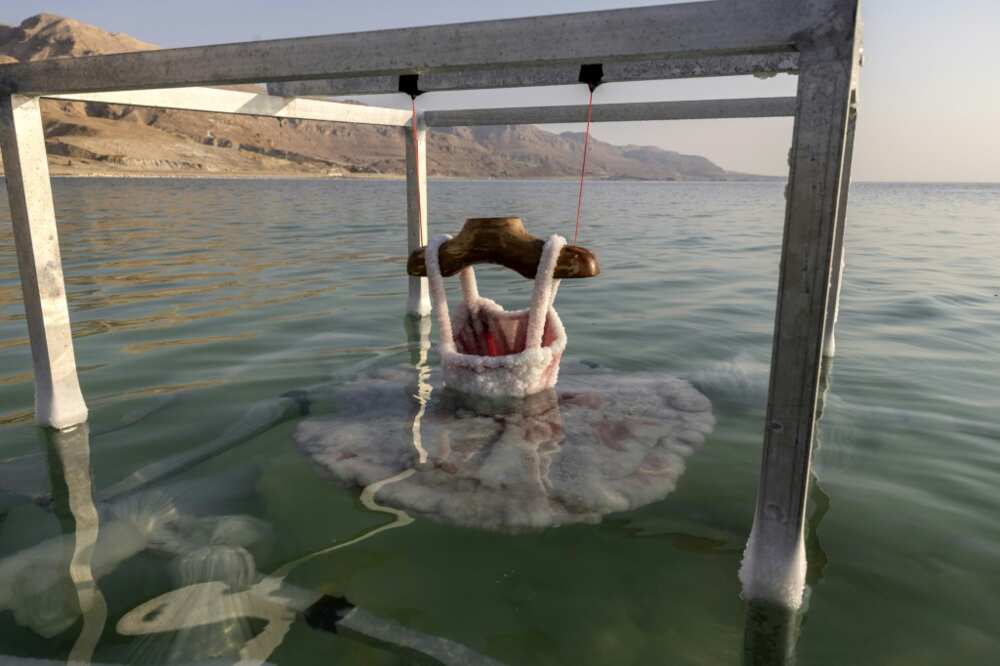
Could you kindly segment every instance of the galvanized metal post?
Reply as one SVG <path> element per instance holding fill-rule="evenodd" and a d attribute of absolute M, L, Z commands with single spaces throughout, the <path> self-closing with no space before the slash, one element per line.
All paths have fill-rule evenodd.
<path fill-rule="evenodd" d="M 824 339 L 824 356 L 831 359 L 836 353 L 835 331 L 838 318 L 843 275 L 846 264 L 844 246 L 845 225 L 851 179 L 854 140 L 857 114 L 857 92 L 856 87 L 852 92 L 841 184 L 835 247 L 832 262 L 833 270 L 830 283 L 828 307 Z"/>
<path fill-rule="evenodd" d="M 35 386 L 35 420 L 39 425 L 66 428 L 86 422 L 88 414 L 78 380 L 60 253 L 39 101 L 38 97 L 0 96 L 0 140 L 27 322 L 33 359 Z"/>
<path fill-rule="evenodd" d="M 405 128 L 407 189 L 407 247 L 409 253 L 427 244 L 428 233 L 427 216 L 427 171 L 426 154 L 427 130 L 421 114 L 417 118 L 416 137 L 412 125 Z M 427 316 L 431 311 L 427 278 L 410 277 L 407 307 L 407 314 L 415 316 Z"/>
<path fill-rule="evenodd" d="M 804 526 L 832 264 L 835 246 L 852 87 L 859 64 L 860 36 L 858 0 L 841 0 L 828 22 L 810 35 L 802 52 L 782 253 L 762 461 L 755 516 L 740 572 L 745 599 L 772 601 L 794 609 L 802 605 L 806 568 Z"/>

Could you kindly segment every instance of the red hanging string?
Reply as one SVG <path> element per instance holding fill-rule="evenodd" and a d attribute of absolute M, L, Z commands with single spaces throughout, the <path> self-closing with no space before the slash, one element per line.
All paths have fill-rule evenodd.
<path fill-rule="evenodd" d="M 413 155 L 416 169 L 419 170 L 420 161 L 420 157 L 418 135 L 418 127 L 415 103 L 416 97 L 411 95 L 412 125 Z M 417 194 L 418 227 L 419 247 L 426 245 L 424 234 L 423 207 L 419 200 L 420 196 L 419 187 Z"/>
<path fill-rule="evenodd" d="M 579 233 L 582 210 L 582 206 L 588 149 L 591 129 L 593 96 L 593 89 L 590 90 L 587 112 L 587 117 L 585 135 L 583 147 L 583 154 L 579 185 L 578 201 L 573 244 L 577 243 Z"/>

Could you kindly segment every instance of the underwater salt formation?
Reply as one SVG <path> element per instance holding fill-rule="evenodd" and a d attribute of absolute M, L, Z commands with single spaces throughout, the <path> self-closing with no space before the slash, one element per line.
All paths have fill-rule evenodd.
<path fill-rule="evenodd" d="M 171 495 L 158 491 L 148 491 L 99 508 L 101 526 L 90 567 L 96 581 L 113 571 L 124 561 L 144 551 L 156 552 L 171 557 L 187 557 L 208 546 L 238 548 L 249 547 L 262 541 L 270 534 L 267 526 L 252 517 L 238 515 L 201 517 L 180 513 Z M 15 622 L 44 637 L 53 637 L 71 626 L 81 615 L 73 582 L 70 577 L 70 563 L 73 553 L 74 534 L 64 534 L 0 560 L 0 610 L 12 610 Z"/>
<path fill-rule="evenodd" d="M 147 562 L 169 574 L 171 589 L 126 611 L 113 625 L 118 635 L 131 639 L 127 645 L 108 649 L 115 664 L 125 655 L 127 663 L 264 665 L 299 617 L 315 630 L 336 633 L 343 627 L 390 650 L 417 651 L 446 666 L 501 666 L 496 660 L 446 638 L 422 633 L 356 606 L 344 599 L 288 584 L 284 579 L 299 564 L 413 522 L 401 512 L 373 507 L 398 518 L 350 540 L 302 556 L 267 576 L 258 570 L 257 560 L 270 549 L 273 534 L 269 525 L 247 514 L 215 513 L 231 504 L 241 505 L 254 494 L 258 476 L 255 466 L 237 467 L 207 479 L 190 479 L 119 495 L 115 500 L 94 502 L 91 489 L 90 429 L 85 425 L 69 431 L 49 431 L 54 494 L 46 497 L 31 484 L 13 484 L 14 511 L 40 511 L 40 505 L 72 515 L 74 530 L 40 542 L 0 560 L 0 611 L 11 611 L 14 622 L 46 638 L 58 639 L 82 619 L 82 625 L 68 659 L 59 662 L 24 660 L 0 654 L 1 663 L 98 663 L 92 658 L 113 617 L 101 588 L 104 578 L 132 558 L 148 553 Z M 287 395 L 254 406 L 228 435 L 162 467 L 146 467 L 125 480 L 127 487 L 169 473 L 213 454 L 240 433 L 254 432 L 284 418 Z M 38 461 L 26 456 L 15 461 L 18 470 Z M 0 488 L 11 481 L 0 464 Z M 24 502 L 29 496 L 41 498 L 33 507 Z"/>
<path fill-rule="evenodd" d="M 744 351 L 729 359 L 714 362 L 699 370 L 691 376 L 692 383 L 700 390 L 704 392 L 714 400 L 727 402 L 740 407 L 763 409 L 766 405 L 770 367 L 768 362 L 758 360 Z"/>
<path fill-rule="evenodd" d="M 377 502 L 445 523 L 505 531 L 536 529 L 565 524 L 598 522 L 605 514 L 633 509 L 667 497 L 685 469 L 685 458 L 700 446 L 715 424 L 710 401 L 687 382 L 664 374 L 619 375 L 574 365 L 565 367 L 558 388 L 522 399 L 498 400 L 475 398 L 445 389 L 432 391 L 427 402 L 413 381 L 413 367 L 385 369 L 340 385 L 326 396 L 336 413 L 302 421 L 294 434 L 300 450 L 343 485 L 365 487 L 411 469 L 415 471 L 379 488 Z M 428 384 L 440 385 L 432 375 Z"/>

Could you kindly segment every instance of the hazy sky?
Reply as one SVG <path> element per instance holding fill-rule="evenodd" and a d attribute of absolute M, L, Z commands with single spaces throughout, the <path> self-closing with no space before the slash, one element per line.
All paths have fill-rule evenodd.
<path fill-rule="evenodd" d="M 862 74 L 862 95 L 855 155 L 855 177 L 862 180 L 1000 181 L 1000 0 L 869 0 L 864 4 L 866 65 Z M 41 11 L 64 15 L 167 47 L 340 32 L 656 4 L 666 0 L 523 0 L 450 2 L 306 0 L 176 0 L 161 2 L 112 0 L 2 0 L 0 22 L 12 24 Z M 791 119 L 757 119 L 606 124 L 595 126 L 594 136 L 615 143 L 651 144 L 674 150 L 705 155 L 728 169 L 765 174 L 784 174 L 791 131 Z M 599 88 L 595 101 L 615 101 L 783 95 L 794 95 L 795 77 L 784 75 L 765 81 L 747 78 L 608 84 Z M 419 100 L 423 108 L 583 103 L 586 98 L 583 86 L 546 89 L 427 94 Z M 406 97 L 396 96 L 378 103 L 406 104 Z"/>

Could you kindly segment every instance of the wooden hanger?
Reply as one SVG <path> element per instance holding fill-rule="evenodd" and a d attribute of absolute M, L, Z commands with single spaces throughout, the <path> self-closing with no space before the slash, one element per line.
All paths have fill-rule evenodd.
<path fill-rule="evenodd" d="M 459 234 L 441 245 L 439 251 L 439 263 L 443 277 L 455 275 L 467 266 L 482 263 L 498 264 L 511 269 L 528 279 L 534 279 L 543 250 L 544 241 L 528 233 L 519 217 L 505 217 L 501 218 L 469 218 Z M 595 277 L 601 272 L 595 255 L 587 248 L 567 244 L 560 252 L 554 274 L 557 279 Z M 412 276 L 427 276 L 424 246 L 410 253 L 407 264 L 407 273 Z"/>

